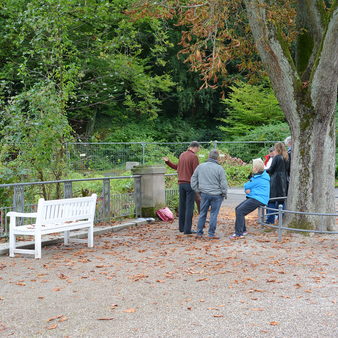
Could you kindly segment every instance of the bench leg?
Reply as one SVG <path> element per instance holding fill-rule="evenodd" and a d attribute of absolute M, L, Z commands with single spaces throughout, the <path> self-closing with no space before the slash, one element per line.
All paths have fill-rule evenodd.
<path fill-rule="evenodd" d="M 93 231 L 93 227 L 89 227 L 88 230 L 88 247 L 92 247 L 94 246 Z"/>
<path fill-rule="evenodd" d="M 16 237 L 14 233 L 10 229 L 9 240 L 9 255 L 10 257 L 14 257 L 15 256 L 14 251 L 16 247 Z"/>
<path fill-rule="evenodd" d="M 36 234 L 35 237 L 35 258 L 41 258 L 41 234 Z"/>
<path fill-rule="evenodd" d="M 69 245 L 69 243 L 70 231 L 65 231 L 64 234 L 64 245 Z"/>

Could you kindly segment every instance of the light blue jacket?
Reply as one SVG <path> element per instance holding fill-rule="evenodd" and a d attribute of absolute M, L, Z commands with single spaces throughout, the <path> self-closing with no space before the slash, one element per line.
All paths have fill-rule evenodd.
<path fill-rule="evenodd" d="M 259 174 L 255 174 L 248 182 L 244 184 L 244 189 L 245 191 L 249 189 L 250 191 L 251 192 L 247 194 L 247 197 L 252 198 L 257 200 L 265 205 L 267 205 L 269 200 L 270 192 L 270 178 L 269 174 L 265 171 L 264 172 Z"/>

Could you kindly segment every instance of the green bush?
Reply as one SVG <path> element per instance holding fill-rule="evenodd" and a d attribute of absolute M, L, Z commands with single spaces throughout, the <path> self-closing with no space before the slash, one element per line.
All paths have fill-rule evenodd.
<path fill-rule="evenodd" d="M 254 158 L 262 157 L 269 153 L 269 148 L 274 145 L 274 142 L 279 141 L 283 141 L 286 137 L 290 135 L 290 131 L 289 126 L 285 123 L 280 123 L 278 124 L 272 124 L 255 128 L 246 135 L 239 138 L 238 137 L 238 141 L 246 142 L 253 141 L 257 141 L 265 143 L 250 143 L 236 144 L 231 151 L 231 155 L 237 157 L 241 158 L 243 161 L 248 162 Z M 274 141 L 272 142 L 264 142 L 266 141 Z"/>
<path fill-rule="evenodd" d="M 268 81 L 259 85 L 252 85 L 244 82 L 238 81 L 235 86 L 229 87 L 232 91 L 227 99 L 224 99 L 223 102 L 226 106 L 227 117 L 218 119 L 226 124 L 225 126 L 219 126 L 219 128 L 227 133 L 232 139 L 242 135 L 246 135 L 251 130 L 259 126 L 266 125 L 270 123 L 279 123 L 286 120 L 273 91 Z"/>

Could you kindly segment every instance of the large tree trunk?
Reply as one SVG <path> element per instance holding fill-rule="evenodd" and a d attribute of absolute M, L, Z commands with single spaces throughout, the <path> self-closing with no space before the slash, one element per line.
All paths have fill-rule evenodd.
<path fill-rule="evenodd" d="M 305 45 L 303 35 L 298 36 L 303 48 L 297 48 L 297 53 L 293 56 L 278 30 L 268 18 L 266 12 L 269 7 L 264 0 L 245 0 L 250 25 L 259 54 L 268 73 L 277 98 L 290 126 L 293 145 L 291 169 L 291 179 L 287 206 L 289 210 L 298 211 L 324 213 L 335 213 L 335 195 L 334 185 L 335 163 L 335 110 L 337 95 L 338 73 L 338 15 L 337 0 L 333 1 L 331 11 L 323 21 L 322 2 L 318 0 L 298 1 L 297 21 L 303 30 L 307 32 L 307 40 L 312 42 Z M 331 230 L 335 228 L 335 216 L 318 217 L 299 215 L 289 215 L 288 220 L 289 224 L 296 227 L 310 229 Z M 298 64 L 295 59 L 303 61 Z M 307 56 L 302 58 L 301 52 Z"/>
<path fill-rule="evenodd" d="M 309 107 L 298 105 L 298 111 L 303 118 L 292 126 L 292 138 L 294 141 L 292 151 L 291 178 L 287 203 L 287 209 L 295 211 L 323 213 L 335 213 L 335 191 L 334 187 L 335 183 L 335 120 L 334 115 L 329 119 L 320 119 Z M 335 226 L 335 217 L 324 216 L 290 215 L 287 218 L 289 225 L 296 228 L 324 230 L 334 230 Z"/>

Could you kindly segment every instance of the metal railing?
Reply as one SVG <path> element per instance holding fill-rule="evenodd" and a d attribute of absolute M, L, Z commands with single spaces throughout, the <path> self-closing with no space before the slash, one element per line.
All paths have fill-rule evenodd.
<path fill-rule="evenodd" d="M 338 217 L 338 213 L 322 213 L 308 212 L 292 211 L 283 209 L 283 205 L 279 204 L 278 209 L 266 206 L 260 206 L 258 209 L 258 223 L 263 226 L 277 229 L 278 235 L 278 241 L 282 241 L 282 234 L 283 230 L 290 231 L 310 233 L 331 234 L 338 234 L 338 231 L 319 230 L 313 229 L 305 229 L 293 228 L 283 225 L 283 221 L 284 215 L 290 214 L 299 215 L 313 216 L 326 217 Z M 266 223 L 265 219 L 268 215 L 273 216 L 278 216 L 278 223 L 277 225 Z M 283 199 L 285 200 L 288 198 L 284 197 L 284 198 L 279 197 L 277 198 L 273 198 L 270 200 L 279 200 Z"/>
<path fill-rule="evenodd" d="M 0 189 L 8 189 L 12 190 L 9 196 L 12 200 L 12 205 L 0 206 L 0 237 L 6 237 L 8 234 L 9 220 L 6 215 L 9 211 L 28 212 L 35 212 L 38 205 L 30 202 L 37 201 L 42 195 L 42 186 L 53 185 L 62 185 L 63 198 L 75 197 L 88 195 L 96 192 L 98 196 L 96 209 L 95 222 L 98 223 L 124 217 L 139 217 L 141 213 L 141 175 L 132 175 L 130 176 L 115 176 L 100 178 L 73 179 L 53 181 L 33 182 L 6 184 L 1 184 Z M 133 180 L 133 189 L 125 193 L 114 193 L 114 189 L 111 185 L 112 180 Z M 101 187 L 96 186 L 92 187 L 83 188 L 76 190 L 73 187 L 82 182 L 90 184 L 97 181 L 102 181 Z M 173 189 L 169 189 L 166 193 L 167 202 L 171 198 L 176 194 L 178 194 L 178 190 Z M 40 187 L 38 191 L 34 191 L 34 187 Z M 27 197 L 25 193 L 31 195 Z M 62 198 L 53 196 L 52 198 Z"/>
<path fill-rule="evenodd" d="M 92 143 L 76 143 L 67 143 L 67 156 L 74 169 L 84 171 L 96 170 L 102 171 L 109 170 L 114 176 L 124 171 L 127 162 L 137 162 L 141 164 L 145 164 L 149 163 L 156 164 L 163 163 L 162 157 L 171 154 L 177 157 L 186 150 L 190 142 L 114 142 Z M 233 157 L 238 157 L 247 162 L 254 158 L 261 157 L 269 153 L 269 148 L 274 145 L 277 141 L 211 141 L 207 142 L 200 142 L 201 148 L 209 150 L 214 149 L 218 149 L 228 154 Z"/>

